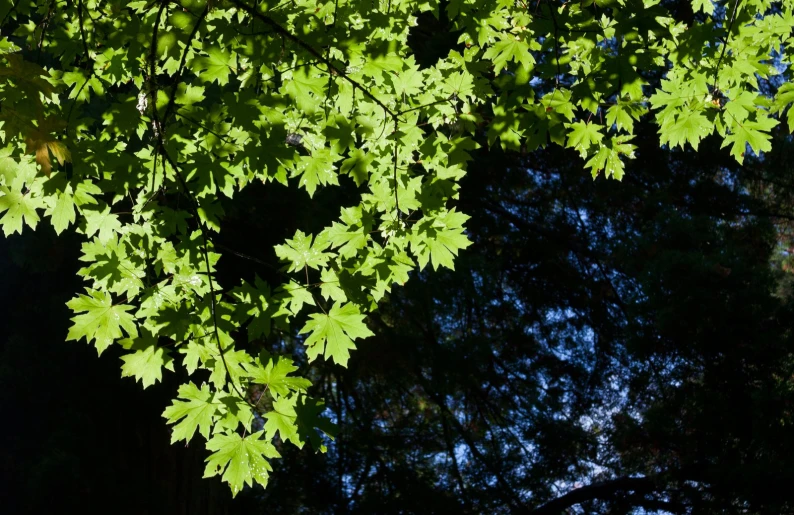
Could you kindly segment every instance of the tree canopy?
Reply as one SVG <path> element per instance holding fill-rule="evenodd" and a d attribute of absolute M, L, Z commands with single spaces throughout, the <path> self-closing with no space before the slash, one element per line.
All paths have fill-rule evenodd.
<path fill-rule="evenodd" d="M 788 81 L 794 2 L 520 1 L 216 1 L 55 1 L 0 3 L 0 208 L 6 236 L 34 227 L 45 217 L 57 234 L 74 230 L 83 237 L 79 272 L 85 286 L 67 304 L 74 314 L 66 340 L 87 340 L 101 354 L 113 345 L 123 348 L 121 372 L 148 388 L 173 371 L 183 382 L 165 412 L 173 442 L 207 440 L 206 476 L 220 475 L 235 493 L 255 482 L 265 486 L 285 443 L 325 451 L 340 426 L 351 426 L 379 444 L 377 431 L 400 428 L 396 420 L 359 419 L 358 409 L 398 396 L 413 423 L 418 416 L 436 431 L 416 435 L 446 453 L 461 509 L 522 511 L 530 498 L 540 513 L 555 513 L 573 504 L 551 494 L 588 470 L 592 495 L 584 500 L 651 509 L 688 507 L 716 471 L 706 462 L 746 435 L 740 420 L 725 420 L 719 431 L 704 430 L 702 443 L 675 432 L 691 421 L 755 393 L 775 406 L 788 387 L 774 364 L 791 359 L 784 351 L 786 302 L 773 294 L 772 244 L 782 227 L 768 221 L 790 190 L 747 179 L 748 169 L 768 173 L 773 139 L 785 150 L 794 124 L 794 88 Z M 766 360 L 747 362 L 760 347 L 742 347 L 742 326 L 756 332 L 762 319 Z M 338 495 L 355 497 L 364 511 L 371 463 L 357 484 L 341 484 Z M 453 276 L 458 254 L 473 243 L 481 263 Z M 741 496 L 710 492 L 697 503 L 753 503 L 750 490 Z M 431 452 L 401 465 L 440 474 Z M 369 338 L 368 354 L 343 374 L 358 343 Z M 737 444 L 723 458 L 740 465 L 750 450 Z M 743 374 L 735 392 L 721 386 L 728 372 Z M 581 182 L 580 170 L 622 182 Z M 778 433 L 767 427 L 759 438 L 766 453 Z M 467 452 L 476 464 L 464 474 L 457 463 Z M 656 435 L 641 422 L 657 417 Z M 433 373 L 436 361 L 447 362 L 442 375 Z"/>

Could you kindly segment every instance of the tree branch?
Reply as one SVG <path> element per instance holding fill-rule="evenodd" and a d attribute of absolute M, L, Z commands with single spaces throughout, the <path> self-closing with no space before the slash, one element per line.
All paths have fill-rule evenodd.
<path fill-rule="evenodd" d="M 186 181 L 182 174 L 176 161 L 169 155 L 164 142 L 163 126 L 160 122 L 156 101 L 157 97 L 157 84 L 156 77 L 157 65 L 156 50 L 158 39 L 159 24 L 163 13 L 169 1 L 165 0 L 160 4 L 154 23 L 150 53 L 150 63 L 149 86 L 152 99 L 152 113 L 154 134 L 156 139 L 157 151 L 171 167 L 179 181 L 185 195 L 189 200 L 191 209 L 199 228 L 202 239 L 202 252 L 206 267 L 210 297 L 209 302 L 213 324 L 214 335 L 219 354 L 230 383 L 240 398 L 250 405 L 250 403 L 235 382 L 226 361 L 218 330 L 218 325 L 216 309 L 217 300 L 215 296 L 216 292 L 210 266 L 208 246 L 209 238 L 205 226 L 200 217 L 198 201 L 191 193 Z M 194 27 L 194 34 L 201 22 L 200 18 Z M 172 94 L 175 94 L 177 85 L 175 85 Z"/>
<path fill-rule="evenodd" d="M 397 118 L 398 115 L 376 97 L 366 88 L 357 81 L 352 78 L 342 69 L 332 63 L 330 59 L 295 35 L 290 32 L 279 24 L 273 19 L 258 11 L 255 8 L 237 0 L 231 0 L 231 3 L 273 28 L 278 34 L 298 45 L 325 65 L 331 70 L 341 77 L 355 88 L 359 89 L 363 94 L 374 102 L 393 118 Z"/>
<path fill-rule="evenodd" d="M 596 483 L 575 489 L 563 495 L 536 508 L 529 513 L 533 515 L 560 515 L 569 507 L 591 500 L 609 500 L 630 493 L 651 493 L 657 489 L 657 483 L 653 478 L 645 477 L 621 477 L 616 479 Z"/>
<path fill-rule="evenodd" d="M 735 20 L 738 7 L 742 0 L 736 0 L 731 18 L 728 26 L 725 40 L 722 47 L 719 59 L 715 68 L 714 75 L 714 80 L 712 88 L 715 95 L 717 91 L 718 75 L 720 66 L 725 54 L 727 48 L 731 33 L 732 28 Z"/>

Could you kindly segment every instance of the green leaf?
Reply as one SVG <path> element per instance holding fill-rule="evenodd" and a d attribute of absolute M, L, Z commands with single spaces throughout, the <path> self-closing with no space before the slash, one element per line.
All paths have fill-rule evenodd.
<path fill-rule="evenodd" d="M 535 63 L 535 59 L 529 51 L 529 46 L 526 42 L 521 40 L 517 37 L 506 35 L 488 49 L 483 56 L 483 58 L 492 60 L 494 65 L 494 72 L 498 74 L 503 69 L 506 67 L 508 62 L 512 61 L 520 64 L 525 70 L 530 70 Z"/>
<path fill-rule="evenodd" d="M 648 111 L 644 107 L 633 103 L 626 103 L 618 102 L 607 110 L 606 116 L 607 126 L 615 125 L 618 131 L 624 130 L 629 133 L 634 133 L 634 121 L 639 121 L 641 116 Z"/>
<path fill-rule="evenodd" d="M 664 144 L 669 143 L 672 147 L 679 146 L 683 148 L 687 141 L 696 151 L 701 140 L 713 131 L 714 125 L 700 112 L 686 108 L 680 111 L 673 124 L 662 125 L 660 142 Z"/>
<path fill-rule="evenodd" d="M 175 102 L 184 105 L 191 105 L 202 101 L 205 97 L 204 93 L 206 89 L 202 86 L 196 86 L 188 84 L 180 83 L 177 88 L 177 92 L 175 96 Z"/>
<path fill-rule="evenodd" d="M 296 102 L 298 109 L 308 114 L 312 114 L 318 107 L 321 99 L 325 97 L 324 90 L 328 83 L 327 78 L 314 76 L 309 75 L 310 67 L 301 67 L 294 71 L 290 80 L 285 81 L 284 91 Z"/>
<path fill-rule="evenodd" d="M 361 208 L 347 208 L 342 210 L 342 224 L 334 222 L 327 232 L 328 241 L 331 243 L 332 247 L 339 247 L 337 252 L 344 258 L 352 258 L 365 248 L 370 238 L 369 233 L 371 229 L 371 216 L 363 212 Z"/>
<path fill-rule="evenodd" d="M 297 315 L 302 309 L 304 305 L 315 305 L 315 302 L 310 291 L 304 286 L 293 281 L 286 285 L 282 285 L 277 293 L 277 297 L 280 302 L 279 310 L 274 314 L 274 318 L 285 315 Z"/>
<path fill-rule="evenodd" d="M 234 53 L 215 46 L 211 46 L 206 50 L 207 56 L 196 57 L 192 62 L 190 66 L 193 71 L 205 82 L 217 82 L 221 87 L 229 83 L 229 75 L 231 71 L 236 71 L 236 67 L 232 64 L 234 61 Z"/>
<path fill-rule="evenodd" d="M 251 432 L 253 423 L 255 419 L 252 407 L 247 400 L 239 398 L 236 394 L 225 396 L 220 399 L 225 408 L 225 413 L 216 423 L 216 432 L 223 431 L 237 431 L 240 424 L 246 432 Z"/>
<path fill-rule="evenodd" d="M 290 392 L 299 391 L 305 392 L 311 386 L 311 382 L 304 378 L 289 375 L 298 370 L 291 359 L 281 356 L 274 357 L 262 350 L 255 365 L 250 363 L 244 366 L 252 382 L 267 386 L 272 393 L 282 396 L 287 396 Z"/>
<path fill-rule="evenodd" d="M 460 250 L 467 248 L 471 243 L 465 235 L 463 225 L 469 217 L 453 209 L 441 216 L 433 218 L 427 218 L 421 221 L 414 226 L 410 239 L 412 252 L 416 255 L 420 269 L 424 268 L 430 260 L 435 271 L 440 265 L 454 270 L 454 258 Z"/>
<path fill-rule="evenodd" d="M 86 228 L 85 231 L 87 237 L 89 238 L 98 233 L 99 240 L 104 244 L 108 243 L 121 229 L 122 226 L 117 215 L 111 214 L 109 206 L 105 206 L 102 211 L 85 211 Z"/>
<path fill-rule="evenodd" d="M 211 330 L 197 336 L 197 338 L 190 341 L 185 345 L 179 349 L 179 352 L 184 355 L 183 362 L 188 374 L 192 375 L 200 366 L 204 366 L 205 363 L 209 363 L 213 358 L 213 352 L 209 347 L 202 342 L 197 341 L 198 337 L 202 340 L 211 338 L 215 335 Z"/>
<path fill-rule="evenodd" d="M 789 132 L 794 133 L 794 108 L 789 107 L 794 103 L 794 83 L 788 82 L 780 87 L 774 99 L 774 107 L 775 111 L 782 114 L 787 109 L 787 119 L 789 130 Z"/>
<path fill-rule="evenodd" d="M 325 435 L 331 438 L 337 432 L 337 426 L 321 415 L 325 408 L 324 402 L 302 395 L 299 398 L 295 406 L 296 419 L 298 430 L 298 434 L 302 442 L 309 441 L 314 449 L 322 452 L 326 452 L 326 448 L 322 443 L 321 435 Z"/>
<path fill-rule="evenodd" d="M 239 323 L 244 323 L 250 318 L 252 319 L 248 325 L 248 333 L 250 341 L 262 336 L 270 335 L 272 317 L 276 310 L 271 294 L 269 285 L 260 279 L 258 274 L 255 278 L 255 287 L 244 280 L 242 286 L 236 288 L 230 293 L 239 301 L 235 308 L 241 316 Z"/>
<path fill-rule="evenodd" d="M 104 87 L 99 78 L 92 74 L 88 74 L 81 70 L 68 72 L 63 75 L 63 80 L 66 85 L 72 87 L 69 96 L 70 99 L 74 99 L 78 101 L 85 102 L 90 101 L 92 89 L 96 95 L 102 96 L 104 93 Z"/>
<path fill-rule="evenodd" d="M 569 130 L 566 145 L 566 147 L 573 148 L 577 150 L 582 158 L 586 158 L 592 145 L 599 145 L 603 138 L 601 131 L 603 126 L 592 123 L 579 121 L 568 125 Z"/>
<path fill-rule="evenodd" d="M 714 11 L 714 6 L 711 0 L 692 0 L 692 8 L 695 13 L 701 10 L 707 14 L 713 15 Z"/>
<path fill-rule="evenodd" d="M 312 235 L 307 235 L 298 229 L 292 239 L 286 240 L 286 244 L 278 245 L 275 248 L 277 256 L 284 261 L 292 263 L 287 271 L 293 272 L 302 270 L 306 267 L 316 269 L 326 265 L 333 254 L 323 251 L 329 247 L 330 243 L 326 239 L 315 238 L 312 244 Z"/>
<path fill-rule="evenodd" d="M 365 316 L 361 314 L 358 307 L 351 303 L 344 304 L 336 303 L 328 313 L 315 313 L 310 315 L 310 319 L 301 330 L 300 334 L 311 333 L 304 343 L 311 362 L 321 355 L 345 367 L 349 357 L 349 350 L 355 348 L 353 340 L 374 335 L 364 323 Z"/>
<path fill-rule="evenodd" d="M 422 72 L 419 68 L 419 66 L 414 65 L 405 70 L 394 74 L 392 79 L 395 89 L 398 94 L 404 94 L 410 96 L 418 94 L 422 91 L 424 84 L 424 77 Z"/>
<path fill-rule="evenodd" d="M 0 55 L 12 53 L 20 51 L 21 49 L 11 42 L 10 42 L 4 37 L 0 39 Z"/>
<path fill-rule="evenodd" d="M 597 153 L 585 164 L 586 168 L 591 168 L 593 179 L 603 170 L 606 178 L 613 178 L 620 181 L 623 177 L 625 168 L 620 155 L 630 159 L 634 159 L 634 154 L 635 146 L 627 143 L 630 137 L 620 136 L 619 137 L 611 138 L 606 145 L 602 145 Z"/>
<path fill-rule="evenodd" d="M 70 192 L 65 191 L 59 196 L 51 214 L 51 222 L 57 234 L 59 234 L 75 222 L 76 218 L 74 199 Z"/>
<path fill-rule="evenodd" d="M 775 120 L 770 118 L 760 118 L 756 121 L 745 121 L 741 124 L 737 122 L 731 128 L 731 133 L 726 136 L 721 147 L 732 145 L 731 150 L 731 154 L 742 165 L 747 145 L 758 155 L 762 152 L 767 152 L 771 150 L 771 136 L 768 132 L 779 123 Z"/>
<path fill-rule="evenodd" d="M 222 474 L 222 479 L 231 486 L 233 497 L 237 495 L 245 485 L 251 486 L 254 480 L 265 488 L 268 484 L 269 473 L 273 470 L 266 458 L 281 458 L 280 454 L 270 442 L 261 439 L 262 431 L 243 437 L 236 433 L 215 435 L 207 443 L 206 448 L 214 453 L 207 457 L 204 478 Z"/>
<path fill-rule="evenodd" d="M 269 439 L 279 436 L 282 441 L 286 442 L 290 441 L 300 449 L 303 445 L 298 433 L 297 416 L 295 408 L 298 398 L 298 394 L 293 394 L 289 396 L 276 396 L 272 406 L 272 410 L 265 414 L 266 421 L 264 428 L 265 433 Z"/>
<path fill-rule="evenodd" d="M 172 371 L 174 371 L 173 362 L 169 349 L 157 346 L 157 339 L 150 336 L 135 339 L 130 348 L 136 352 L 120 357 L 123 361 L 122 370 L 122 377 L 135 377 L 137 381 L 141 382 L 144 388 L 150 386 L 159 381 L 162 381 L 162 368 Z"/>
<path fill-rule="evenodd" d="M 310 196 L 313 196 L 316 190 L 320 186 L 324 186 L 329 184 L 338 185 L 338 178 L 333 165 L 334 159 L 330 149 L 323 148 L 317 151 L 311 156 L 302 156 L 298 163 L 297 167 L 293 173 L 293 176 L 300 176 L 300 185 L 306 189 Z"/>
<path fill-rule="evenodd" d="M 110 295 L 104 292 L 87 289 L 88 295 L 78 295 L 78 297 L 67 302 L 67 306 L 75 312 L 80 314 L 72 318 L 73 326 L 68 330 L 67 341 L 77 341 L 83 337 L 90 343 L 93 339 L 99 355 L 117 339 L 123 337 L 122 328 L 132 339 L 138 335 L 134 316 L 128 313 L 134 306 L 122 304 L 112 304 Z"/>
<path fill-rule="evenodd" d="M 210 390 L 208 385 L 204 384 L 200 390 L 194 383 L 190 382 L 179 387 L 178 397 L 185 400 L 175 400 L 171 406 L 167 407 L 163 413 L 163 417 L 167 419 L 168 424 L 174 424 L 172 430 L 171 443 L 182 440 L 189 443 L 197 429 L 204 438 L 208 438 L 215 418 L 220 414 L 220 410 L 223 405 Z"/>
<path fill-rule="evenodd" d="M 360 149 L 356 149 L 351 153 L 349 158 L 343 161 L 340 171 L 349 175 L 352 176 L 357 186 L 360 186 L 366 182 L 369 176 L 371 165 L 374 159 L 374 156 L 365 152 Z"/>
<path fill-rule="evenodd" d="M 209 379 L 216 387 L 221 388 L 226 385 L 227 381 L 231 381 L 235 384 L 240 384 L 240 378 L 246 375 L 244 365 L 250 362 L 252 358 L 245 350 L 233 350 L 233 340 L 228 334 L 220 330 L 218 331 L 223 347 L 223 357 L 221 358 L 217 348 L 217 342 L 210 354 L 211 359 L 207 361 L 207 365 L 213 369 Z"/>
<path fill-rule="evenodd" d="M 321 282 L 320 287 L 321 295 L 327 300 L 333 300 L 337 302 L 345 302 L 347 297 L 344 291 L 340 286 L 340 281 L 336 272 L 329 268 L 321 270 Z"/>
<path fill-rule="evenodd" d="M 41 198 L 34 197 L 29 193 L 24 193 L 10 190 L 4 186 L 0 186 L 0 191 L 3 195 L 0 198 L 0 213 L 5 212 L 5 214 L 0 221 L 3 227 L 3 231 L 6 236 L 15 233 L 22 233 L 23 222 L 34 230 L 40 218 L 35 210 L 45 208 Z"/>

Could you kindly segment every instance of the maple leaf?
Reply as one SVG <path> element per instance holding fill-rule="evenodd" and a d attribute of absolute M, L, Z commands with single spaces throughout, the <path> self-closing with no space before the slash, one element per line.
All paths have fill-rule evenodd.
<path fill-rule="evenodd" d="M 190 341 L 179 349 L 180 354 L 184 354 L 183 363 L 189 375 L 191 375 L 197 370 L 200 365 L 202 366 L 212 359 L 212 352 L 209 347 L 194 339 Z M 208 332 L 199 337 L 202 338 L 208 338 L 215 335 L 212 332 Z"/>
<path fill-rule="evenodd" d="M 99 241 L 104 244 L 108 243 L 122 227 L 117 215 L 111 214 L 110 207 L 106 205 L 101 211 L 86 210 L 84 214 L 86 221 L 86 227 L 85 231 L 87 237 L 91 237 L 98 232 Z"/>
<path fill-rule="evenodd" d="M 421 92 L 424 84 L 424 76 L 418 65 L 411 65 L 408 69 L 392 74 L 392 82 L 397 93 L 410 96 L 415 95 Z"/>
<path fill-rule="evenodd" d="M 320 286 L 321 294 L 326 300 L 331 299 L 338 302 L 345 302 L 347 297 L 340 285 L 339 277 L 335 271 L 330 268 L 324 268 L 321 273 L 321 282 Z"/>
<path fill-rule="evenodd" d="M 402 57 L 392 53 L 385 55 L 379 55 L 372 58 L 366 59 L 361 69 L 361 74 L 367 76 L 372 77 L 375 83 L 379 85 L 383 83 L 385 78 L 391 73 L 399 72 L 403 66 L 403 61 Z"/>
<path fill-rule="evenodd" d="M 35 155 L 35 159 L 44 174 L 49 178 L 52 168 L 52 163 L 50 157 L 51 153 L 61 165 L 72 158 L 66 145 L 52 136 L 53 132 L 64 129 L 65 123 L 53 117 L 50 117 L 39 123 L 38 127 L 27 132 L 26 143 L 26 152 Z"/>
<path fill-rule="evenodd" d="M 779 123 L 776 120 L 766 117 L 761 117 L 754 121 L 745 121 L 741 123 L 737 122 L 732 125 L 730 134 L 726 135 L 721 148 L 732 144 L 731 153 L 738 162 L 742 165 L 745 152 L 748 145 L 758 155 L 762 152 L 767 152 L 772 149 L 771 142 L 771 136 L 768 132 Z"/>
<path fill-rule="evenodd" d="M 247 400 L 239 397 L 235 394 L 223 396 L 219 399 L 223 403 L 225 412 L 221 418 L 217 420 L 216 425 L 217 429 L 224 429 L 230 431 L 236 431 L 239 425 L 243 426 L 246 432 L 250 432 L 255 418 L 252 407 Z"/>
<path fill-rule="evenodd" d="M 636 147 L 628 142 L 631 137 L 623 136 L 619 136 L 609 139 L 607 144 L 601 146 L 598 151 L 585 165 L 586 168 L 591 168 L 593 178 L 597 177 L 599 172 L 603 170 L 606 177 L 611 177 L 617 180 L 622 180 L 625 168 L 620 156 L 623 155 L 630 159 L 634 158 L 634 151 Z"/>
<path fill-rule="evenodd" d="M 205 97 L 205 88 L 202 86 L 196 86 L 188 84 L 180 83 L 175 96 L 175 102 L 184 105 L 191 105 L 202 101 Z"/>
<path fill-rule="evenodd" d="M 314 153 L 312 156 L 301 156 L 297 167 L 293 172 L 292 177 L 300 176 L 300 185 L 305 187 L 311 198 L 320 184 L 324 186 L 329 184 L 338 185 L 338 177 L 335 171 L 333 162 L 334 158 L 330 149 L 324 148 Z"/>
<path fill-rule="evenodd" d="M 4 186 L 0 186 L 0 191 L 3 195 L 0 198 L 0 213 L 6 212 L 0 221 L 3 227 L 3 232 L 7 236 L 16 232 L 22 234 L 23 221 L 33 230 L 40 219 L 35 209 L 45 208 L 42 198 L 32 196 L 30 192 L 24 193 L 17 191 L 13 191 Z"/>
<path fill-rule="evenodd" d="M 75 205 L 80 206 L 95 205 L 99 203 L 94 197 L 94 195 L 99 195 L 103 192 L 97 185 L 89 181 L 83 181 L 74 188 L 74 201 Z"/>
<path fill-rule="evenodd" d="M 104 94 L 104 87 L 101 80 L 93 74 L 89 74 L 82 70 L 68 72 L 63 75 L 63 80 L 66 85 L 72 87 L 69 98 L 78 100 L 82 102 L 88 102 L 91 96 L 89 91 L 93 90 L 95 94 L 100 96 Z"/>
<path fill-rule="evenodd" d="M 618 102 L 607 110 L 606 116 L 607 126 L 615 125 L 618 131 L 624 130 L 629 133 L 634 133 L 634 121 L 640 119 L 641 115 L 648 111 L 644 107 L 633 103 L 628 103 Z"/>
<path fill-rule="evenodd" d="M 332 254 L 328 252 L 323 251 L 331 245 L 326 239 L 317 237 L 312 243 L 313 237 L 298 230 L 292 239 L 287 239 L 285 244 L 275 246 L 276 255 L 283 260 L 291 263 L 288 271 L 292 272 L 302 270 L 305 266 L 315 269 L 326 265 Z"/>
<path fill-rule="evenodd" d="M 330 228 L 326 230 L 328 239 L 333 247 L 339 247 L 337 251 L 341 257 L 349 258 L 354 256 L 368 244 L 372 221 L 372 216 L 363 211 L 360 207 L 343 209 L 341 218 L 343 223 L 334 222 Z"/>
<path fill-rule="evenodd" d="M 71 186 L 67 186 L 67 190 L 60 195 L 51 212 L 51 222 L 58 235 L 75 222 L 76 218 L 74 201 L 74 197 L 71 192 Z"/>
<path fill-rule="evenodd" d="M 345 173 L 352 176 L 357 186 L 360 186 L 366 182 L 370 172 L 370 167 L 374 159 L 373 155 L 366 153 L 360 149 L 356 149 L 351 153 L 349 158 L 343 161 L 340 169 L 341 173 Z"/>
<path fill-rule="evenodd" d="M 270 334 L 272 317 L 275 311 L 275 307 L 271 294 L 269 285 L 257 275 L 255 279 L 255 286 L 243 280 L 242 285 L 232 290 L 231 294 L 239 301 L 236 308 L 241 317 L 239 323 L 245 323 L 249 318 L 253 318 L 248 325 L 249 340 Z"/>
<path fill-rule="evenodd" d="M 17 46 L 11 42 L 10 42 L 5 38 L 0 38 L 0 55 L 8 54 L 21 51 L 21 49 Z"/>
<path fill-rule="evenodd" d="M 294 315 L 298 314 L 304 305 L 315 305 L 315 302 L 310 291 L 306 287 L 295 282 L 291 281 L 287 286 L 287 284 L 280 286 L 276 297 L 280 304 L 279 309 L 273 316 L 274 318 L 285 315 Z"/>
<path fill-rule="evenodd" d="M 586 122 L 579 121 L 566 126 L 570 129 L 565 147 L 571 147 L 577 150 L 582 158 L 586 157 L 591 146 L 599 144 L 603 138 L 603 134 L 601 133 L 602 125 Z"/>
<path fill-rule="evenodd" d="M 698 111 L 687 108 L 679 112 L 674 121 L 670 117 L 666 124 L 662 125 L 660 140 L 662 144 L 668 143 L 673 147 L 680 146 L 682 149 L 687 141 L 696 151 L 701 140 L 713 131 L 714 126 L 705 115 Z"/>
<path fill-rule="evenodd" d="M 77 341 L 83 337 L 89 342 L 93 339 L 99 355 L 117 339 L 123 337 L 122 329 L 131 337 L 138 337 L 134 316 L 128 313 L 134 306 L 122 304 L 112 304 L 111 297 L 105 292 L 87 289 L 88 295 L 78 295 L 78 297 L 67 302 L 67 306 L 75 312 L 82 313 L 72 318 L 73 326 L 68 330 L 67 341 Z"/>
<path fill-rule="evenodd" d="M 285 82 L 284 91 L 296 102 L 298 109 L 308 114 L 313 114 L 319 104 L 319 100 L 324 97 L 324 90 L 328 83 L 327 79 L 323 77 L 309 76 L 308 67 L 301 67 L 294 71 L 291 80 Z"/>
<path fill-rule="evenodd" d="M 261 439 L 263 431 L 256 433 L 243 437 L 236 433 L 226 434 L 218 434 L 208 441 L 206 447 L 213 452 L 206 460 L 207 465 L 204 474 L 204 478 L 222 474 L 222 479 L 231 486 L 233 497 L 237 495 L 245 485 L 251 486 L 254 480 L 264 487 L 267 486 L 269 475 L 272 468 L 266 458 L 281 458 L 275 447 L 268 441 Z"/>
<path fill-rule="evenodd" d="M 122 356 L 122 377 L 134 377 L 143 384 L 144 389 L 162 380 L 162 369 L 164 368 L 173 372 L 173 359 L 170 355 L 170 349 L 157 346 L 157 338 L 148 335 L 132 340 L 130 348 L 136 352 Z"/>
<path fill-rule="evenodd" d="M 231 350 L 233 347 L 233 340 L 226 332 L 218 330 L 218 334 L 221 338 L 223 346 L 223 358 L 218 351 L 217 346 L 214 347 L 210 353 L 211 358 L 206 361 L 206 365 L 213 368 L 209 381 L 214 384 L 219 388 L 225 386 L 228 377 L 235 384 L 239 382 L 239 378 L 246 375 L 243 365 L 251 361 L 252 357 L 244 350 Z"/>
<path fill-rule="evenodd" d="M 286 396 L 292 391 L 304 391 L 312 384 L 307 379 L 289 375 L 298 370 L 298 369 L 289 358 L 282 356 L 273 357 L 267 351 L 262 351 L 260 354 L 256 363 L 247 363 L 243 365 L 252 382 L 267 386 L 271 392 L 277 395 Z"/>
<path fill-rule="evenodd" d="M 207 56 L 200 56 L 193 59 L 190 66 L 204 82 L 216 82 L 221 86 L 228 84 L 230 71 L 236 71 L 236 67 L 232 64 L 234 61 L 234 54 L 218 47 L 212 46 L 206 50 Z"/>
<path fill-rule="evenodd" d="M 210 390 L 208 384 L 203 384 L 200 390 L 194 383 L 190 382 L 180 386 L 178 392 L 178 398 L 183 400 L 175 400 L 172 405 L 166 408 L 162 415 L 169 424 L 174 424 L 172 431 L 171 443 L 181 440 L 190 441 L 197 430 L 205 438 L 209 438 L 210 431 L 215 417 L 220 414 L 220 410 L 223 405 Z"/>
<path fill-rule="evenodd" d="M 454 258 L 459 250 L 467 248 L 471 243 L 465 235 L 463 225 L 469 217 L 452 209 L 442 216 L 426 218 L 415 225 L 411 237 L 411 247 L 414 254 L 417 258 L 420 269 L 424 268 L 430 260 L 435 270 L 441 265 L 454 270 Z"/>
<path fill-rule="evenodd" d="M 295 405 L 296 421 L 298 430 L 298 434 L 302 442 L 309 441 L 314 449 L 325 453 L 326 449 L 321 440 L 321 434 L 331 437 L 336 433 L 337 427 L 326 418 L 321 415 L 325 408 L 324 402 L 318 400 L 302 394 Z"/>
<path fill-rule="evenodd" d="M 295 408 L 298 398 L 298 394 L 293 394 L 289 396 L 275 396 L 272 406 L 272 410 L 266 413 L 264 416 L 266 420 L 264 430 L 268 438 L 271 439 L 277 435 L 285 442 L 290 441 L 300 449 L 303 445 L 298 433 L 297 416 Z"/>
<path fill-rule="evenodd" d="M 353 340 L 374 335 L 364 323 L 365 316 L 361 314 L 358 307 L 351 303 L 343 304 L 336 302 L 327 314 L 313 313 L 301 330 L 299 334 L 311 333 L 304 343 L 311 362 L 321 355 L 345 367 L 349 357 L 349 350 L 355 348 Z"/>
<path fill-rule="evenodd" d="M 527 70 L 531 69 L 535 62 L 535 59 L 529 51 L 529 47 L 527 43 L 509 35 L 505 36 L 488 49 L 483 56 L 483 59 L 491 59 L 494 65 L 494 70 L 497 74 L 505 67 L 510 60 L 520 64 Z"/>
<path fill-rule="evenodd" d="M 789 107 L 794 101 L 794 83 L 789 82 L 781 86 L 778 91 L 775 98 L 774 105 L 775 112 L 782 113 L 787 109 L 787 119 L 789 130 L 790 132 L 794 133 L 794 108 Z"/>
<path fill-rule="evenodd" d="M 696 13 L 701 10 L 705 13 L 711 15 L 714 13 L 714 5 L 711 0 L 692 0 L 692 10 Z"/>
<path fill-rule="evenodd" d="M 37 169 L 32 160 L 28 156 L 24 156 L 18 161 L 13 155 L 13 148 L 7 147 L 5 148 L 0 148 L 0 178 L 5 186 L 13 190 L 23 190 L 25 185 L 35 181 L 37 173 Z"/>
<path fill-rule="evenodd" d="M 737 122 L 741 122 L 748 118 L 751 114 L 756 113 L 758 107 L 755 103 L 757 97 L 758 96 L 748 91 L 742 91 L 739 95 L 727 102 L 724 107 L 725 114 L 728 114 L 731 119 Z"/>

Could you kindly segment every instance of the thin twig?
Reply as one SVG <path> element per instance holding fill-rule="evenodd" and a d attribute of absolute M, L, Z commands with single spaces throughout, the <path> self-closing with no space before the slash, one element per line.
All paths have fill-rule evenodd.
<path fill-rule="evenodd" d="M 155 135 L 157 139 L 157 150 L 173 169 L 188 200 L 202 237 L 202 249 L 210 291 L 210 306 L 213 323 L 213 330 L 220 357 L 233 388 L 240 397 L 245 400 L 245 396 L 235 382 L 225 359 L 224 352 L 219 336 L 214 282 L 212 278 L 208 249 L 207 229 L 201 219 L 197 201 L 191 192 L 177 164 L 167 151 L 163 139 L 163 127 L 158 116 L 156 101 L 157 96 L 156 83 L 156 48 L 161 17 L 169 0 L 165 0 L 161 3 L 155 19 L 152 37 L 152 46 L 150 50 L 150 93 L 153 99 L 152 110 Z"/>
<path fill-rule="evenodd" d="M 175 98 L 176 94 L 186 62 L 187 55 L 193 40 L 198 32 L 201 25 L 209 12 L 209 2 L 200 14 L 187 40 L 185 48 L 182 54 L 180 62 L 175 76 L 173 80 L 173 88 L 163 118 L 163 122 L 166 123 L 175 104 Z"/>
<path fill-rule="evenodd" d="M 714 71 L 714 80 L 712 88 L 715 91 L 717 91 L 717 83 L 719 70 L 720 66 L 725 54 L 726 49 L 728 45 L 730 38 L 732 27 L 734 23 L 738 7 L 742 0 L 736 0 L 727 31 L 726 38 L 721 49 L 721 53 Z"/>
<path fill-rule="evenodd" d="M 285 38 L 296 44 L 323 63 L 355 88 L 361 90 L 363 94 L 369 98 L 374 102 L 393 118 L 397 116 L 394 112 L 366 88 L 357 81 L 348 75 L 346 71 L 333 64 L 330 59 L 324 56 L 317 50 L 286 29 L 274 20 L 266 15 L 259 12 L 255 8 L 237 0 L 230 0 L 233 4 L 261 21 L 274 28 L 274 30 Z"/>
<path fill-rule="evenodd" d="M 398 161 L 398 137 L 397 133 L 398 129 L 398 120 L 395 116 L 394 121 L 394 130 L 393 159 L 393 176 L 395 184 L 394 190 L 394 194 L 395 198 L 397 219 L 401 219 L 401 214 L 400 210 L 399 201 L 398 190 L 399 192 L 398 173 L 397 167 Z"/>

